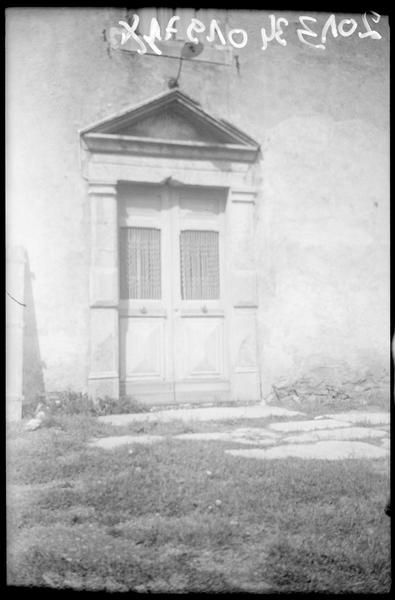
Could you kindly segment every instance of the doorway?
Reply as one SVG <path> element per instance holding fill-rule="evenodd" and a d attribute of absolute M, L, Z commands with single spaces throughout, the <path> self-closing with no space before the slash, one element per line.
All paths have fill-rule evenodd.
<path fill-rule="evenodd" d="M 227 298 L 225 209 L 227 193 L 225 189 L 186 186 L 122 184 L 118 192 L 120 323 L 120 393 L 148 403 L 210 402 L 230 397 L 227 333 Z"/>

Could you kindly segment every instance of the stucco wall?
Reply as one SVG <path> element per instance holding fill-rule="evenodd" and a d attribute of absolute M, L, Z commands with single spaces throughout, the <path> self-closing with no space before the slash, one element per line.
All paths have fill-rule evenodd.
<path fill-rule="evenodd" d="M 295 34 L 297 14 L 290 15 L 286 48 L 272 42 L 264 53 L 260 48 L 259 29 L 270 13 L 230 12 L 231 25 L 245 28 L 250 36 L 247 46 L 237 52 L 240 68 L 188 62 L 183 67 L 180 88 L 215 115 L 226 118 L 255 138 L 262 146 L 261 179 L 257 209 L 257 257 L 259 268 L 259 345 L 263 390 L 266 395 L 274 381 L 297 377 L 325 367 L 328 377 L 346 378 L 367 371 L 381 373 L 389 368 L 389 30 L 385 17 L 376 28 L 383 36 L 382 40 L 359 39 L 357 35 L 328 40 L 326 50 L 316 50 L 301 43 Z M 46 391 L 70 388 L 83 392 L 86 388 L 88 345 L 88 307 L 89 215 L 86 184 L 81 175 L 78 129 L 168 89 L 167 80 L 176 74 L 177 62 L 163 57 L 130 55 L 109 50 L 102 32 L 125 14 L 122 9 L 35 9 L 8 9 L 7 17 L 7 128 L 8 242 L 25 247 L 33 276 L 31 286 L 39 348 L 31 346 L 42 361 Z"/>

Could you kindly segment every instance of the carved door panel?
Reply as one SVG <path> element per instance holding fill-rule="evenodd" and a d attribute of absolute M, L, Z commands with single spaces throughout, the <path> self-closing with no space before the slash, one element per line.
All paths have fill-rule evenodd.
<path fill-rule="evenodd" d="M 211 190 L 202 192 L 195 188 L 162 186 L 135 186 L 120 191 L 120 360 L 121 392 L 157 402 L 185 401 L 189 398 L 204 399 L 226 395 L 229 389 L 227 378 L 225 310 L 224 243 L 224 215 L 225 201 L 221 193 Z"/>

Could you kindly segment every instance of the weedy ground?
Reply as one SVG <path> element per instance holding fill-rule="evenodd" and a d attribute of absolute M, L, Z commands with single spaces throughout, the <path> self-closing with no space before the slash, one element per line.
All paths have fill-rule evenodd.
<path fill-rule="evenodd" d="M 382 593 L 390 590 L 390 520 L 383 512 L 389 494 L 388 463 L 384 460 L 315 461 L 296 459 L 261 461 L 230 456 L 224 453 L 225 448 L 238 446 L 232 443 L 167 439 L 151 446 L 122 446 L 110 451 L 87 446 L 86 442 L 93 437 L 131 433 L 170 434 L 228 429 L 232 423 L 203 423 L 135 424 L 123 427 L 114 427 L 87 416 L 58 416 L 42 428 L 31 432 L 24 431 L 22 422 L 9 428 L 7 446 L 7 556 L 9 585 L 116 591 L 165 592 L 345 592 Z M 237 420 L 237 427 L 266 425 L 268 420 Z"/>

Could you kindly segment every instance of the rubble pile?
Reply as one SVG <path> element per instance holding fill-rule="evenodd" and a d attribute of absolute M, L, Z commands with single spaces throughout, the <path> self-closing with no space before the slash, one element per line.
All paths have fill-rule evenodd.
<path fill-rule="evenodd" d="M 292 382 L 280 383 L 272 386 L 272 393 L 265 399 L 266 403 L 300 410 L 338 408 L 342 407 L 353 408 L 359 408 L 365 406 L 372 406 L 384 408 L 389 408 L 390 386 L 389 375 L 379 376 L 368 375 L 352 381 L 337 382 L 325 380 L 318 380 L 313 377 L 304 377 Z"/>

